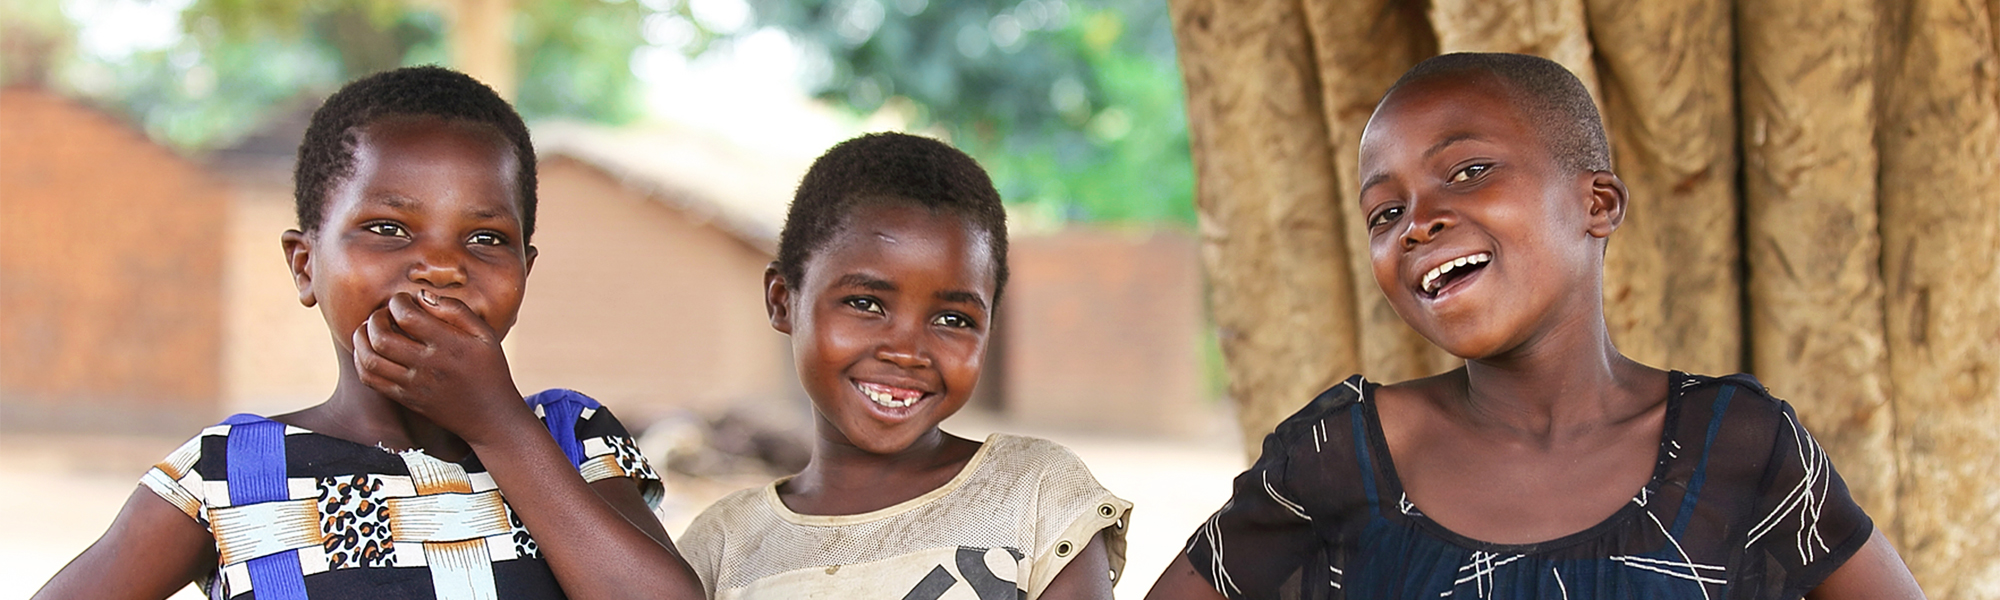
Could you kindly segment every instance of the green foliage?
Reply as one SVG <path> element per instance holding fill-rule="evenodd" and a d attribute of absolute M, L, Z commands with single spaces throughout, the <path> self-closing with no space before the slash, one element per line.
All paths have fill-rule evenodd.
<path fill-rule="evenodd" d="M 863 114 L 889 104 L 908 104 L 920 127 L 940 126 L 988 168 L 1004 196 L 1032 220 L 1193 224 L 1193 183 L 1181 84 L 1164 2 L 1113 0 L 1066 3 L 1059 0 L 991 0 L 930 3 L 923 0 L 753 0 L 759 23 L 783 28 L 827 60 L 829 69 L 814 93 Z"/>
<path fill-rule="evenodd" d="M 308 0 L 293 2 L 258 0 L 198 0 L 182 13 L 183 39 L 171 49 L 138 53 L 114 61 L 82 56 L 70 70 L 69 85 L 86 96 L 134 118 L 155 138 L 187 149 L 226 145 L 297 102 L 312 102 L 356 77 L 400 66 L 449 63 L 444 18 L 432 4 L 394 0 Z M 630 0 L 518 0 L 515 22 L 520 89 L 514 103 L 529 120 L 557 116 L 613 123 L 628 122 L 643 113 L 641 90 L 628 65 L 633 51 L 645 43 L 638 27 L 650 10 Z"/>

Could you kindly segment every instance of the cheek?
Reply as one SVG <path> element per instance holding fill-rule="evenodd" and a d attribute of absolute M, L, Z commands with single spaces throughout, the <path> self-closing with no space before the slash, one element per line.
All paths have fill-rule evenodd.
<path fill-rule="evenodd" d="M 1396 295 L 1390 291 L 1399 288 L 1398 273 L 1400 254 L 1396 251 L 1392 242 L 1385 235 L 1372 238 L 1370 248 L 1370 262 L 1373 276 L 1381 291 L 1392 298 Z"/>

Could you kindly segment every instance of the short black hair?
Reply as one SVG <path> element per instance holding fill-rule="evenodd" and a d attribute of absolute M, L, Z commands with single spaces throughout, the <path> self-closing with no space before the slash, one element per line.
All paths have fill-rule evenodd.
<path fill-rule="evenodd" d="M 995 267 L 995 306 L 1008 278 L 1006 216 L 1002 201 L 987 173 L 970 156 L 938 140 L 901 133 L 873 133 L 845 141 L 829 149 L 813 163 L 797 189 L 780 236 L 776 268 L 791 286 L 802 285 L 806 261 L 847 225 L 847 217 L 861 206 L 903 203 L 954 214 L 964 219 L 967 225 L 985 235 Z"/>
<path fill-rule="evenodd" d="M 356 150 L 362 127 L 391 116 L 428 116 L 489 126 L 502 135 L 513 148 L 518 163 L 516 185 L 522 214 L 524 243 L 533 237 L 537 199 L 536 158 L 525 123 L 516 111 L 491 88 L 462 73 L 435 66 L 415 66 L 380 72 L 351 82 L 332 95 L 314 112 L 299 148 L 295 170 L 295 200 L 299 229 L 313 233 L 322 223 L 325 200 L 343 179 L 354 175 Z"/>
<path fill-rule="evenodd" d="M 1424 60 L 1405 73 L 1384 95 L 1385 100 L 1405 85 L 1442 76 L 1475 73 L 1492 75 L 1506 84 L 1509 101 L 1523 110 L 1539 131 L 1550 154 L 1560 166 L 1578 171 L 1607 171 L 1611 169 L 1609 145 L 1600 114 L 1589 92 L 1578 78 L 1559 63 L 1533 55 L 1502 53 L 1451 53 Z"/>

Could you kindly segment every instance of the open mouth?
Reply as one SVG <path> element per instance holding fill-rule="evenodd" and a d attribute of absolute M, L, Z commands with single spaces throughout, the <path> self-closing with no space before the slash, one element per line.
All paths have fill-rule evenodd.
<path fill-rule="evenodd" d="M 855 381 L 855 386 L 868 398 L 877 405 L 888 408 L 903 408 L 916 404 L 928 394 L 923 391 L 869 382 Z"/>
<path fill-rule="evenodd" d="M 1466 278 L 1487 266 L 1492 261 L 1492 254 L 1485 252 L 1481 252 L 1448 261 L 1434 268 L 1423 276 L 1420 287 L 1424 295 L 1429 298 L 1435 298 L 1444 290 L 1453 284 Z"/>

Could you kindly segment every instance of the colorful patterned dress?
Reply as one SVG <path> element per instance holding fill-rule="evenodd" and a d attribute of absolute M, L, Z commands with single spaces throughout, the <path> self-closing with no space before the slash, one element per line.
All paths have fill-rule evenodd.
<path fill-rule="evenodd" d="M 141 482 L 212 532 L 220 560 L 206 585 L 210 598 L 275 600 L 420 598 L 443 600 L 533 599 L 565 597 L 536 545 L 475 455 L 450 463 L 416 450 L 397 452 L 336 438 L 244 413 L 204 430 L 149 471 Z M 637 479 L 649 505 L 657 502 L 663 486 L 618 419 L 595 401 L 571 390 L 551 390 L 526 398 L 587 482 L 622 476 Z"/>
<path fill-rule="evenodd" d="M 1262 458 L 1236 479 L 1233 498 L 1193 535 L 1185 552 L 1190 562 L 1218 591 L 1231 598 L 1439 598 L 1455 600 L 1557 598 L 1796 599 L 1819 584 L 1868 540 L 1873 526 L 1788 404 L 1774 398 L 1750 375 L 1712 378 L 1671 373 L 1670 394 L 1653 477 L 1619 512 L 1595 526 L 1562 538 L 1534 544 L 1493 544 L 1460 536 L 1430 520 L 1403 493 L 1373 402 L 1377 385 L 1354 376 L 1322 394 L 1266 437 Z"/>

